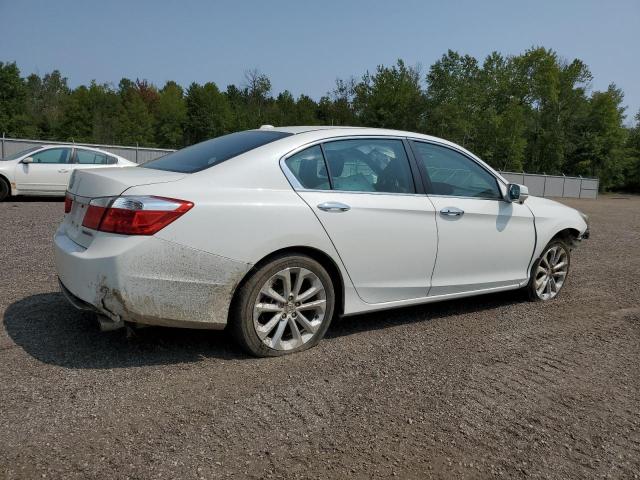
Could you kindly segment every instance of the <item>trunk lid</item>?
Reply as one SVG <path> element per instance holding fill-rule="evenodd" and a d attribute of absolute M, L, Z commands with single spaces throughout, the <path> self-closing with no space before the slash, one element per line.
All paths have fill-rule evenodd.
<path fill-rule="evenodd" d="M 79 196 L 91 198 L 120 195 L 127 189 L 134 186 L 171 182 L 184 178 L 187 174 L 146 168 L 129 167 L 115 168 L 107 168 L 80 170 L 75 170 L 71 178 L 68 191 Z"/>
<path fill-rule="evenodd" d="M 143 168 L 128 167 L 126 168 L 105 168 L 90 170 L 75 170 L 69 183 L 68 190 L 74 197 L 71 211 L 66 215 L 60 229 L 74 242 L 84 247 L 89 247 L 95 235 L 100 233 L 82 226 L 83 220 L 90 202 L 93 198 L 119 196 L 129 188 L 136 186 L 178 181 L 188 174 Z"/>

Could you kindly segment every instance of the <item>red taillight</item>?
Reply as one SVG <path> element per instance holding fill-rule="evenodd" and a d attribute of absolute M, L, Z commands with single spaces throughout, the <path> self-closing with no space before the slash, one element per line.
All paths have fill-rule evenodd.
<path fill-rule="evenodd" d="M 70 213 L 73 203 L 73 197 L 71 194 L 67 192 L 65 196 L 64 212 L 65 214 Z"/>
<path fill-rule="evenodd" d="M 126 196 L 122 197 L 93 199 L 91 202 L 83 220 L 83 226 L 96 230 L 105 232 L 129 235 L 153 235 L 181 216 L 193 207 L 193 203 L 182 200 L 151 196 Z"/>

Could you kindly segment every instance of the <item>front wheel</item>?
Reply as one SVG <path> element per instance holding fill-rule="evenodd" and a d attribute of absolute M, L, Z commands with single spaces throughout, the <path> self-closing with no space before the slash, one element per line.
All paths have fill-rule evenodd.
<path fill-rule="evenodd" d="M 241 286 L 231 312 L 230 329 L 237 342 L 249 353 L 256 356 L 278 356 L 300 351 L 312 347 L 321 340 L 330 324 L 334 309 L 335 297 L 332 281 L 324 267 L 312 258 L 305 255 L 296 254 L 278 257 L 260 268 Z"/>
<path fill-rule="evenodd" d="M 557 296 L 564 285 L 569 272 L 570 260 L 570 249 L 563 241 L 558 239 L 550 242 L 536 261 L 533 266 L 530 280 L 527 289 L 530 299 L 538 301 L 545 301 L 553 299 Z"/>

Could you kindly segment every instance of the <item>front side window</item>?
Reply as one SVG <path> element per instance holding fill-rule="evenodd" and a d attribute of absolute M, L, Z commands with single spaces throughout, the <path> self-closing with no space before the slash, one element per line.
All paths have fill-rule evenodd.
<path fill-rule="evenodd" d="M 407 155 L 402 141 L 393 139 L 351 139 L 328 142 L 324 144 L 325 155 L 334 190 L 346 191 L 396 193 L 414 193 L 415 189 Z"/>
<path fill-rule="evenodd" d="M 32 155 L 33 163 L 60 164 L 69 163 L 70 158 L 71 150 L 70 148 L 53 148 L 38 152 Z"/>
<path fill-rule="evenodd" d="M 322 152 L 320 146 L 316 145 L 295 154 L 287 158 L 285 162 L 288 168 L 302 186 L 303 188 L 307 189 L 330 190 L 330 185 L 329 180 Z"/>
<path fill-rule="evenodd" d="M 225 135 L 199 143 L 151 161 L 144 163 L 141 167 L 175 172 L 192 173 L 200 171 L 213 166 L 244 153 L 269 143 L 291 135 L 291 133 L 265 130 L 248 130 Z"/>
<path fill-rule="evenodd" d="M 412 141 L 418 162 L 422 164 L 430 181 L 432 194 L 497 199 L 502 199 L 496 178 L 474 161 L 462 154 L 452 149 L 443 146 L 422 142 Z"/>
<path fill-rule="evenodd" d="M 94 164 L 103 165 L 111 163 L 108 156 L 104 154 L 97 152 L 88 150 L 76 149 L 76 160 L 78 164 Z"/>

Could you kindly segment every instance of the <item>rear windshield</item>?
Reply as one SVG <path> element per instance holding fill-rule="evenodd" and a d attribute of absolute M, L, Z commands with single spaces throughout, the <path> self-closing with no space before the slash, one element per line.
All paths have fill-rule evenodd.
<path fill-rule="evenodd" d="M 145 163 L 140 167 L 177 172 L 190 173 L 201 171 L 231 158 L 251 150 L 292 134 L 290 133 L 275 131 L 249 130 L 222 136 L 196 144 L 154 160 Z"/>

